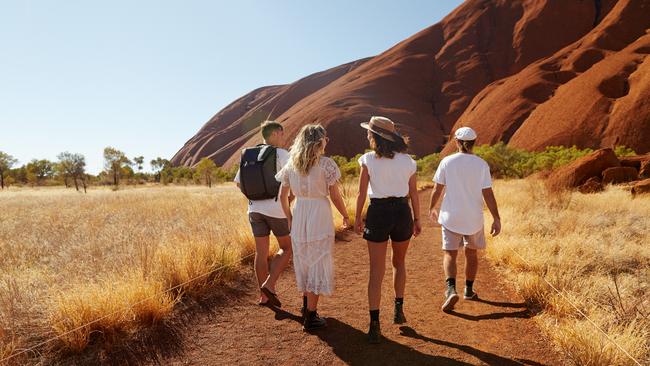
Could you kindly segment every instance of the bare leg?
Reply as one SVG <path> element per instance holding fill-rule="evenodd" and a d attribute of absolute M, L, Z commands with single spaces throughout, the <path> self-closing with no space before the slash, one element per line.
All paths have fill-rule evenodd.
<path fill-rule="evenodd" d="M 319 295 L 317 295 L 311 292 L 307 292 L 307 302 L 308 300 L 307 309 L 310 311 L 316 311 L 317 309 L 318 302 L 319 298 Z"/>
<path fill-rule="evenodd" d="M 471 281 L 475 280 L 478 268 L 478 261 L 477 250 L 473 249 L 465 248 L 466 266 L 465 271 L 465 275 L 466 279 Z"/>
<path fill-rule="evenodd" d="M 457 250 L 444 250 L 443 265 L 444 271 L 446 278 L 456 278 L 457 271 L 456 260 L 458 252 Z"/>
<path fill-rule="evenodd" d="M 367 241 L 370 260 L 370 273 L 368 287 L 369 310 L 378 310 L 381 302 L 381 288 L 385 271 L 385 262 L 386 258 L 387 242 L 382 242 L 380 243 Z"/>
<path fill-rule="evenodd" d="M 270 290 L 275 293 L 275 289 L 276 283 L 280 275 L 284 270 L 287 266 L 292 255 L 291 238 L 287 235 L 288 236 L 277 237 L 280 248 L 276 254 L 273 258 L 270 265 L 270 269 L 268 277 L 262 285 Z"/>
<path fill-rule="evenodd" d="M 400 242 L 392 242 L 392 255 L 393 275 L 393 279 L 395 294 L 395 298 L 403 298 L 404 296 L 406 281 L 406 270 L 405 259 L 410 240 Z"/>
<path fill-rule="evenodd" d="M 258 284 L 261 287 L 264 282 L 267 278 L 269 274 L 268 269 L 268 260 L 270 240 L 268 235 L 264 237 L 255 237 L 256 248 L 255 259 L 255 271 Z M 260 302 L 264 302 L 268 299 L 262 292 Z"/>

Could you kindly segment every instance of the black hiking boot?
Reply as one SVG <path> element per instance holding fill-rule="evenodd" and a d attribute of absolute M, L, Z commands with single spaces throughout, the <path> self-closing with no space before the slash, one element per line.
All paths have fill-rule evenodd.
<path fill-rule="evenodd" d="M 323 328 L 327 326 L 326 320 L 318 315 L 316 311 L 307 311 L 304 317 L 303 326 L 303 330 L 310 331 Z"/>
<path fill-rule="evenodd" d="M 382 337 L 380 327 L 380 322 L 376 320 L 371 320 L 368 335 L 369 343 L 372 344 L 377 344 L 381 342 Z"/>
<path fill-rule="evenodd" d="M 397 303 L 395 304 L 394 319 L 394 324 L 403 324 L 407 322 L 406 318 L 403 311 L 403 304 Z"/>

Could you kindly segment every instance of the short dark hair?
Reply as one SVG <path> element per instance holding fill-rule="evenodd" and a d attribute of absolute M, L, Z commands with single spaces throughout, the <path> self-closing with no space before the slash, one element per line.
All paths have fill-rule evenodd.
<path fill-rule="evenodd" d="M 264 139 L 268 139 L 274 131 L 279 130 L 283 130 L 283 128 L 281 124 L 277 122 L 273 121 L 265 121 L 260 125 L 262 135 Z"/>
<path fill-rule="evenodd" d="M 395 153 L 400 153 L 405 152 L 408 148 L 408 137 L 395 134 L 393 134 L 394 141 L 389 140 L 374 132 L 370 131 L 372 137 L 370 141 L 370 146 L 375 152 L 378 157 L 394 158 Z"/>

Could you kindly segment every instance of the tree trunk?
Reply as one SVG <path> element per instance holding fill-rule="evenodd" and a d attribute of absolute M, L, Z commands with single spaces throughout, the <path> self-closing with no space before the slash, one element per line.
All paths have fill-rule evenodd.
<path fill-rule="evenodd" d="M 113 177 L 114 185 L 117 186 L 118 184 L 118 174 L 116 170 L 115 169 L 113 173 Z"/>
<path fill-rule="evenodd" d="M 0 187 L 1 187 L 0 189 L 4 189 L 4 171 L 0 170 Z"/>
<path fill-rule="evenodd" d="M 81 178 L 84 191 L 84 193 L 87 193 L 86 186 L 85 177 L 83 177 Z"/>
<path fill-rule="evenodd" d="M 66 176 L 64 176 L 64 184 L 66 188 L 69 188 L 68 179 L 68 177 Z"/>
<path fill-rule="evenodd" d="M 78 193 L 79 190 L 78 182 L 77 180 L 77 176 L 73 176 L 73 180 L 75 185 L 75 188 Z"/>

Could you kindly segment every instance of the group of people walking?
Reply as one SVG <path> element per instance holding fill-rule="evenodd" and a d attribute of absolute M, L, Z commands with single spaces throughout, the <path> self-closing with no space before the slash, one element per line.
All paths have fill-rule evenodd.
<path fill-rule="evenodd" d="M 283 139 L 284 130 L 280 123 L 265 121 L 260 128 L 265 143 L 243 151 L 239 171 L 235 180 L 249 200 L 248 214 L 256 245 L 255 271 L 260 289 L 259 305 L 282 306 L 274 286 L 292 257 L 298 290 L 303 294 L 303 328 L 308 331 L 326 327 L 326 320 L 317 314 L 319 296 L 332 294 L 334 290 L 334 270 L 333 251 L 335 236 L 331 202 L 342 217 L 344 228 L 353 229 L 367 241 L 370 271 L 368 286 L 368 298 L 370 322 L 368 336 L 370 343 L 381 343 L 380 315 L 381 290 L 385 269 L 387 246 L 391 242 L 395 298 L 393 320 L 395 324 L 405 324 L 404 303 L 406 280 L 406 256 L 411 238 L 420 234 L 422 227 L 416 177 L 416 163 L 407 153 L 409 139 L 399 133 L 394 123 L 388 118 L 375 116 L 359 127 L 366 129 L 370 150 L 359 158 L 360 171 L 359 188 L 353 227 L 340 191 L 340 171 L 334 160 L 324 156 L 329 140 L 324 126 L 313 124 L 304 126 L 297 135 L 289 151 L 277 147 Z M 433 179 L 435 183 L 429 206 L 429 218 L 442 226 L 443 265 L 447 287 L 441 309 L 450 312 L 459 299 L 456 289 L 456 259 L 459 248 L 464 247 L 467 264 L 465 278 L 464 299 L 471 300 L 478 298 L 473 286 L 478 266 L 477 250 L 485 248 L 483 200 L 494 218 L 490 233 L 497 236 L 501 228 L 497 205 L 491 187 L 490 171 L 486 162 L 471 152 L 477 136 L 471 128 L 463 127 L 454 132 L 458 153 L 448 156 L 442 160 Z M 280 248 L 268 264 L 270 233 L 276 237 Z M 364 220 L 363 212 L 368 197 L 370 201 Z M 443 197 L 440 211 L 436 208 L 439 197 Z"/>

